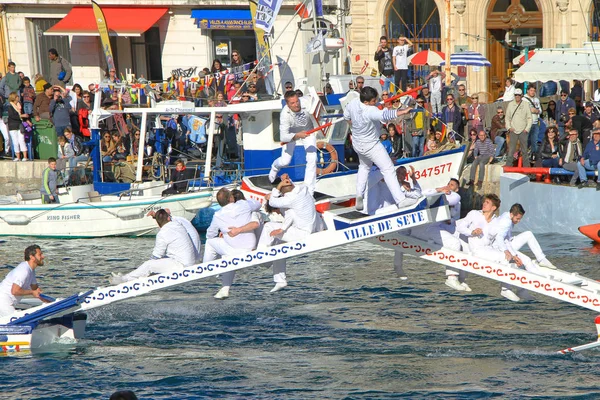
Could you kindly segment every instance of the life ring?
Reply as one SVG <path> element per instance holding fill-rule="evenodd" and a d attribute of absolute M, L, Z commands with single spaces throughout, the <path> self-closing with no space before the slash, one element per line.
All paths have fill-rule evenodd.
<path fill-rule="evenodd" d="M 333 172 L 337 169 L 338 161 L 338 155 L 336 149 L 332 145 L 328 143 L 320 140 L 317 144 L 317 148 L 322 151 L 324 148 L 329 155 L 329 163 L 323 168 L 317 167 L 317 175 L 325 175 Z M 322 158 L 317 164 L 325 164 L 325 162 Z"/>

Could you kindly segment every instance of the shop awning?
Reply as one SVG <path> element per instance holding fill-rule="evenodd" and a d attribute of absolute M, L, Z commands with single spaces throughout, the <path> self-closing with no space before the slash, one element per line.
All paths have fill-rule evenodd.
<path fill-rule="evenodd" d="M 253 28 L 252 17 L 249 9 L 203 9 L 201 10 L 192 10 L 191 18 L 194 18 L 198 28 L 204 29 L 223 30 L 252 30 Z"/>
<path fill-rule="evenodd" d="M 109 34 L 115 36 L 139 36 L 153 26 L 168 10 L 168 8 L 107 7 L 102 6 L 102 10 L 105 16 L 108 28 Z M 64 18 L 45 32 L 44 35 L 49 35 L 62 36 L 67 35 L 90 36 L 99 36 L 99 34 L 92 7 L 74 7 Z"/>
<path fill-rule="evenodd" d="M 592 49 L 591 46 L 586 44 L 584 48 L 575 49 L 565 48 L 537 49 L 534 57 L 528 61 L 514 73 L 514 79 L 519 82 L 531 81 L 532 82 L 539 81 L 544 82 L 548 81 L 569 80 L 600 80 L 600 51 Z"/>

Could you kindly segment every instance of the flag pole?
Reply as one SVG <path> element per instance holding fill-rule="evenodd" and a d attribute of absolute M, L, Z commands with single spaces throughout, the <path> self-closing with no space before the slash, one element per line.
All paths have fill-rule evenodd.
<path fill-rule="evenodd" d="M 446 81 L 445 83 L 448 87 L 452 81 L 450 59 L 451 59 L 450 54 L 451 54 L 450 43 L 451 43 L 450 38 L 451 31 L 450 28 L 450 11 L 451 9 L 450 4 L 450 0 L 445 0 L 445 44 L 446 49 L 445 54 L 445 69 Z"/>

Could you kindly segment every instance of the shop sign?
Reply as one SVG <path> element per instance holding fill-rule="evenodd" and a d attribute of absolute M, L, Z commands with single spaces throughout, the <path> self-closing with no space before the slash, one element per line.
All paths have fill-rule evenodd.
<path fill-rule="evenodd" d="M 219 56 L 219 55 L 226 56 L 229 54 L 228 48 L 228 44 L 226 43 L 219 43 L 216 47 L 216 55 Z"/>
<path fill-rule="evenodd" d="M 198 22 L 198 27 L 202 29 L 227 30 L 253 30 L 253 24 L 251 19 L 200 19 Z"/>

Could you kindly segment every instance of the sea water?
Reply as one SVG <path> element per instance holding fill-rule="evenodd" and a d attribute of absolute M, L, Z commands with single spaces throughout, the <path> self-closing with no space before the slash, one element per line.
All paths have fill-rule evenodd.
<path fill-rule="evenodd" d="M 1 358 L 0 399 L 107 399 L 113 391 L 131 389 L 142 399 L 388 399 L 401 397 L 413 399 L 546 398 L 600 398 L 600 349 L 567 355 L 555 354 L 560 349 L 593 341 L 596 336 L 593 312 L 536 294 L 533 301 L 514 303 L 499 296 L 500 284 L 471 275 L 468 280 L 473 292 L 455 292 L 444 285 L 443 267 L 411 257 L 405 257 L 406 282 L 393 274 L 393 252 L 368 243 L 359 243 L 288 260 L 288 287 L 276 294 L 268 293 L 273 284 L 270 269 L 261 266 L 239 271 L 227 301 L 213 299 L 221 284 L 213 277 L 90 311 L 86 338 L 77 342 L 59 343 L 37 352 Z M 0 243 L 0 262 L 13 266 L 21 261 L 24 247 L 32 243 L 41 245 L 46 256 L 46 265 L 37 269 L 38 281 L 46 294 L 61 297 L 106 284 L 110 271 L 127 272 L 150 256 L 153 238 L 109 238 L 89 240 L 39 240 L 9 237 Z M 548 235 L 539 237 L 549 259 L 562 268 L 600 279 L 600 254 L 584 237 Z"/>

